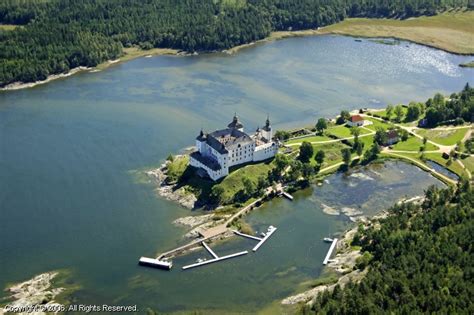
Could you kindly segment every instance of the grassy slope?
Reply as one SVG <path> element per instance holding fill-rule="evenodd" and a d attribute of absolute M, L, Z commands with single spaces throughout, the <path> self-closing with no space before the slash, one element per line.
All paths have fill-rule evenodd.
<path fill-rule="evenodd" d="M 339 138 L 345 138 L 352 137 L 351 130 L 351 128 L 345 125 L 337 125 L 327 129 L 326 133 L 335 136 Z M 358 128 L 360 132 L 360 135 L 368 134 L 370 132 L 369 131 L 363 128 Z"/>
<path fill-rule="evenodd" d="M 463 138 L 469 128 L 470 127 L 465 127 L 467 128 L 452 130 L 430 130 L 420 129 L 416 131 L 418 135 L 424 136 L 433 141 L 439 144 L 444 145 L 454 145 Z"/>
<path fill-rule="evenodd" d="M 401 141 L 394 145 L 393 148 L 394 150 L 409 151 L 413 151 L 418 152 L 420 148 L 423 144 L 422 140 L 414 136 L 410 136 L 407 141 Z M 436 150 L 439 148 L 434 145 L 430 143 L 426 143 L 426 151 Z"/>
<path fill-rule="evenodd" d="M 394 125 L 390 123 L 380 121 L 380 120 L 368 117 L 365 118 L 365 119 L 371 121 L 372 123 L 373 124 L 369 125 L 364 126 L 374 131 L 375 131 L 377 127 L 381 127 L 385 130 L 389 129 L 390 127 L 394 127 Z"/>
<path fill-rule="evenodd" d="M 392 37 L 407 40 L 452 52 L 462 54 L 474 54 L 474 11 L 466 12 L 449 12 L 430 17 L 422 17 L 404 20 L 378 19 L 372 19 L 360 18 L 348 19 L 340 23 L 326 27 L 319 31 L 320 34 L 326 34 L 330 33 L 364 37 Z"/>
<path fill-rule="evenodd" d="M 259 163 L 245 166 L 234 171 L 222 180 L 218 185 L 224 188 L 224 192 L 223 197 L 224 202 L 230 202 L 233 198 L 236 193 L 244 188 L 242 180 L 246 178 L 250 179 L 256 185 L 260 176 L 266 178 L 269 170 L 273 169 L 273 165 L 270 163 Z"/>

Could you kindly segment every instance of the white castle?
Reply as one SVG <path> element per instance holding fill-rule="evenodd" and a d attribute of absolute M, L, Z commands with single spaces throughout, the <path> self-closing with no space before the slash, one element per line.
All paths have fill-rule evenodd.
<path fill-rule="evenodd" d="M 196 144 L 197 150 L 190 155 L 190 165 L 205 170 L 209 176 L 214 181 L 229 174 L 229 167 L 251 162 L 256 162 L 265 160 L 274 157 L 278 150 L 278 145 L 273 139 L 273 133 L 268 116 L 264 128 L 257 128 L 255 134 L 251 136 L 244 132 L 243 126 L 235 114 L 233 119 L 226 129 L 219 130 L 206 134 L 202 130 L 196 139 Z"/>

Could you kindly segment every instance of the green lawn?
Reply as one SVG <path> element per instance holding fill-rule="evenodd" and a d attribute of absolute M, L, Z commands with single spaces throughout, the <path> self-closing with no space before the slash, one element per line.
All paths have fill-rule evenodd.
<path fill-rule="evenodd" d="M 394 150 L 409 151 L 414 151 L 418 152 L 420 148 L 423 144 L 422 140 L 414 136 L 410 136 L 407 140 L 408 141 L 401 141 L 394 145 L 393 148 Z M 438 150 L 438 147 L 432 144 L 428 143 L 426 145 L 426 151 Z"/>
<path fill-rule="evenodd" d="M 377 127 L 380 127 L 386 130 L 392 127 L 394 127 L 394 125 L 390 123 L 381 121 L 377 119 L 369 117 L 365 117 L 364 119 L 372 122 L 372 124 L 370 125 L 366 125 L 365 127 L 374 131 L 375 131 Z"/>
<path fill-rule="evenodd" d="M 221 181 L 218 185 L 224 189 L 223 199 L 224 203 L 231 202 L 235 194 L 239 191 L 244 188 L 242 181 L 245 177 L 249 179 L 256 184 L 257 184 L 259 176 L 266 178 L 269 170 L 273 168 L 273 163 L 259 163 L 242 167 L 232 172 Z"/>
<path fill-rule="evenodd" d="M 322 168 L 338 163 L 342 161 L 341 150 L 344 148 L 348 148 L 350 147 L 346 145 L 339 142 L 335 142 L 335 143 L 313 145 L 314 150 L 314 154 L 310 161 L 311 165 L 315 165 L 317 164 L 315 160 L 314 161 L 314 156 L 319 150 L 323 150 L 325 153 L 325 157 L 324 161 L 322 165 Z"/>
<path fill-rule="evenodd" d="M 302 138 L 292 139 L 288 140 L 285 144 L 288 144 L 301 143 L 304 141 L 310 142 L 323 141 L 332 140 L 332 139 L 326 136 L 316 136 L 312 135 L 314 136 L 310 136 Z"/>
<path fill-rule="evenodd" d="M 440 130 L 420 129 L 416 130 L 417 134 L 422 135 L 420 136 L 426 137 L 433 142 L 438 143 L 442 145 L 454 145 L 463 138 L 467 131 L 468 131 L 469 127 L 465 127 L 467 128 L 448 130 Z"/>
<path fill-rule="evenodd" d="M 461 160 L 463 164 L 464 164 L 468 171 L 472 174 L 474 173 L 474 157 L 472 156 L 470 156 Z"/>
<path fill-rule="evenodd" d="M 177 181 L 182 175 L 186 169 L 189 163 L 189 157 L 190 156 L 186 155 L 181 157 L 175 158 L 172 162 L 168 164 L 168 176 L 170 181 Z"/>
<path fill-rule="evenodd" d="M 329 135 L 331 135 L 335 136 L 339 138 L 345 138 L 352 137 L 351 131 L 351 127 L 349 127 L 345 125 L 337 125 L 328 128 L 325 133 Z M 371 133 L 369 131 L 363 128 L 358 128 L 360 131 L 360 135 Z"/>

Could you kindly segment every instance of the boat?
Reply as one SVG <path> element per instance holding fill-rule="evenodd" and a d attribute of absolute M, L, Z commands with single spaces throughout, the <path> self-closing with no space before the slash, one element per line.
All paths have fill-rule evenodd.
<path fill-rule="evenodd" d="M 259 234 L 261 235 L 259 236 L 265 237 L 266 235 L 267 234 L 263 232 Z"/>
<path fill-rule="evenodd" d="M 326 242 L 333 242 L 333 239 L 329 238 L 330 237 L 325 237 L 323 240 Z"/>

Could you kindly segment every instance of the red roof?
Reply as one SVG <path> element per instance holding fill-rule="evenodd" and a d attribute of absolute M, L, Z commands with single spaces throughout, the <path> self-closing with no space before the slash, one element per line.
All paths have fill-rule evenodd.
<path fill-rule="evenodd" d="M 353 122 L 357 122 L 365 120 L 359 115 L 354 115 L 350 117 L 350 121 Z"/>

